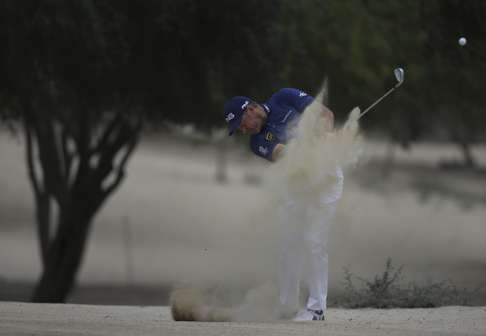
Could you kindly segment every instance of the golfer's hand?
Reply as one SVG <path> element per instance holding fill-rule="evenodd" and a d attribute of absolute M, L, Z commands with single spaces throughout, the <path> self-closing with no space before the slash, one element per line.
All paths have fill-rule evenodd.
<path fill-rule="evenodd" d="M 326 106 L 322 105 L 321 112 L 322 110 L 322 115 L 324 119 L 324 124 L 327 132 L 328 131 L 332 131 L 334 127 L 334 113 L 328 108 Z"/>
<path fill-rule="evenodd" d="M 285 149 L 285 145 L 280 143 L 276 145 L 272 153 L 272 161 L 274 162 L 278 160 L 278 159 L 282 157 Z"/>

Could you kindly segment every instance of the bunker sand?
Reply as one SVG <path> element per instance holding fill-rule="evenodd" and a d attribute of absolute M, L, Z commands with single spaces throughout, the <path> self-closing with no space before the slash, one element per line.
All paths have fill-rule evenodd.
<path fill-rule="evenodd" d="M 270 336 L 277 335 L 317 335 L 321 334 L 332 335 L 454 335 L 486 335 L 486 307 L 448 307 L 429 309 L 392 309 L 388 310 L 366 309 L 353 310 L 337 309 L 329 309 L 326 322 L 294 322 L 248 323 L 228 322 L 220 323 L 176 322 L 172 321 L 168 307 L 101 306 L 58 304 L 41 304 L 0 302 L 0 335 L 119 335 L 232 335 L 236 336 L 254 334 Z"/>

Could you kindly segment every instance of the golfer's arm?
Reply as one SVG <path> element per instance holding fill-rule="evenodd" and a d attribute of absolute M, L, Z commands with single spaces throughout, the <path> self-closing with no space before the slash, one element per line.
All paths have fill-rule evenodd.
<path fill-rule="evenodd" d="M 278 160 L 283 154 L 285 149 L 285 145 L 280 143 L 274 147 L 272 154 L 272 161 L 274 162 Z"/>
<path fill-rule="evenodd" d="M 328 129 L 328 131 L 332 131 L 332 130 L 334 126 L 334 115 L 332 111 L 326 106 L 322 104 L 321 105 L 321 111 L 323 118 L 327 121 L 325 125 Z M 284 144 L 278 143 L 274 148 L 271 159 L 274 162 L 281 158 L 283 155 L 286 146 Z"/>
<path fill-rule="evenodd" d="M 326 119 L 326 126 L 330 132 L 334 127 L 334 113 L 326 106 L 322 104 L 321 105 L 321 112 L 324 119 Z"/>

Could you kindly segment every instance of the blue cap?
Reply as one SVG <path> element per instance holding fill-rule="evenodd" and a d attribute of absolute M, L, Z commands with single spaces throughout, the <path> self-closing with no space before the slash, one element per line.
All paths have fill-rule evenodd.
<path fill-rule="evenodd" d="M 242 96 L 235 96 L 228 100 L 224 105 L 224 111 L 225 119 L 228 124 L 229 131 L 229 135 L 232 135 L 240 125 L 244 113 L 246 108 L 250 102 L 253 102 L 250 98 Z"/>

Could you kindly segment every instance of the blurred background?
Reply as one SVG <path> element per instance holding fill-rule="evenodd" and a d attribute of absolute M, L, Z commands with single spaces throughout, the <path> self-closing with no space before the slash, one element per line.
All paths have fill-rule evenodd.
<path fill-rule="evenodd" d="M 430 283 L 448 281 L 474 292 L 474 303 L 486 305 L 486 163 L 484 93 L 486 73 L 486 2 L 478 0 L 378 1 L 285 0 L 259 1 L 180 0 L 148 1 L 83 0 L 73 1 L 26 1 L 0 0 L 0 300 L 118 304 L 165 304 L 170 287 L 195 283 L 218 289 L 244 289 L 271 278 L 274 266 L 265 245 L 277 234 L 266 229 L 263 186 L 269 164 L 249 153 L 247 137 L 227 137 L 221 110 L 225 100 L 234 95 L 247 95 L 262 103 L 277 89 L 293 86 L 316 94 L 326 77 L 329 84 L 329 104 L 340 123 L 354 106 L 366 107 L 394 85 L 393 68 L 405 68 L 405 84 L 363 118 L 364 156 L 357 168 L 348 173 L 344 197 L 331 238 L 330 297 L 337 297 L 343 290 L 344 268 L 368 278 L 382 271 L 388 257 L 403 268 L 407 281 Z M 465 46 L 458 43 L 460 36 L 467 39 Z"/>

